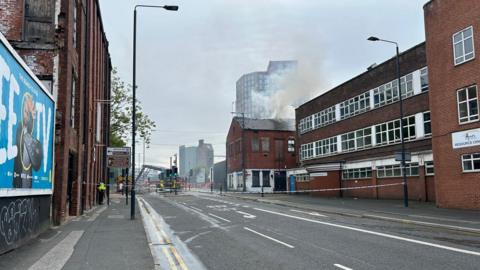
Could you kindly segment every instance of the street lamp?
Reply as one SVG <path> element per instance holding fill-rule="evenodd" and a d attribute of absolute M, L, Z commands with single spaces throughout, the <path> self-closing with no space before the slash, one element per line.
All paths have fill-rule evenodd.
<path fill-rule="evenodd" d="M 399 46 L 397 42 L 381 39 L 375 36 L 371 36 L 366 40 L 375 42 L 378 41 L 394 44 L 396 47 L 396 63 L 397 83 L 399 91 L 400 116 L 400 125 L 401 147 L 401 162 L 403 179 L 404 195 L 404 206 L 408 208 L 408 185 L 405 166 L 405 143 L 404 138 L 403 121 L 404 117 L 403 108 L 403 102 L 401 86 L 400 64 L 399 53 Z M 405 87 L 406 90 L 406 84 Z"/>
<path fill-rule="evenodd" d="M 171 11 L 177 11 L 179 6 L 169 5 L 158 6 L 152 5 L 135 5 L 134 10 L 133 35 L 133 71 L 132 78 L 133 82 L 132 85 L 132 177 L 131 200 L 131 219 L 135 219 L 135 146 L 136 124 L 136 63 L 136 35 L 137 13 L 137 8 L 160 8 Z"/>

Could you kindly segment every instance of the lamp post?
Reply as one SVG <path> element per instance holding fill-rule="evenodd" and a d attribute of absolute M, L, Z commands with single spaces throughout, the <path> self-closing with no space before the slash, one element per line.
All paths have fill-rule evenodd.
<path fill-rule="evenodd" d="M 401 85 L 400 65 L 399 52 L 399 46 L 397 42 L 381 39 L 375 36 L 371 36 L 366 40 L 376 42 L 374 41 L 379 41 L 388 43 L 396 45 L 396 63 L 397 83 L 399 91 L 400 116 L 400 125 L 401 147 L 401 163 L 403 179 L 404 202 L 404 206 L 408 208 L 408 185 L 405 166 L 406 164 L 405 159 L 405 144 L 404 135 L 403 122 L 404 118 L 403 107 L 403 101 Z M 406 84 L 405 89 L 406 91 Z"/>
<path fill-rule="evenodd" d="M 160 6 L 150 5 L 135 5 L 134 10 L 133 35 L 133 56 L 132 91 L 132 177 L 131 200 L 131 219 L 135 219 L 135 146 L 136 124 L 136 64 L 136 35 L 137 13 L 137 8 L 160 8 L 171 11 L 177 11 L 179 6 L 167 5 Z"/>

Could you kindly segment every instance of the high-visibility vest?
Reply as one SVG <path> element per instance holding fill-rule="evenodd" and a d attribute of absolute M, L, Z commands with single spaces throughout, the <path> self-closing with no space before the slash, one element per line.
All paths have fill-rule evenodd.
<path fill-rule="evenodd" d="M 105 184 L 104 183 L 100 183 L 99 187 L 98 188 L 99 191 L 103 191 L 106 190 Z"/>

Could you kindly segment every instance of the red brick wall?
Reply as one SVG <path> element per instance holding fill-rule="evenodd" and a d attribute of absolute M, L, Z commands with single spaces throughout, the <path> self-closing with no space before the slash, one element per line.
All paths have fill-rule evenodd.
<path fill-rule="evenodd" d="M 480 153 L 480 146 L 458 149 L 453 149 L 451 133 L 480 127 L 480 122 L 463 125 L 458 124 L 458 116 L 456 90 L 474 84 L 480 84 L 480 63 L 478 59 L 480 42 L 480 2 L 468 0 L 433 0 L 424 6 L 427 49 L 427 60 L 429 68 L 430 82 L 430 103 L 432 115 L 433 147 L 435 166 L 435 182 L 436 200 L 439 207 L 451 208 L 480 209 L 480 173 L 463 173 L 461 166 L 461 155 L 465 153 Z M 476 58 L 472 61 L 460 65 L 454 66 L 452 35 L 457 32 L 462 30 L 473 25 Z"/>
<path fill-rule="evenodd" d="M 4 36 L 6 36 L 9 41 L 20 41 L 22 38 L 23 13 L 24 8 L 23 5 L 23 1 L 15 0 L 2 0 L 0 7 L 0 30 Z"/>
<path fill-rule="evenodd" d="M 246 153 L 245 162 L 245 169 L 287 169 L 296 167 L 296 158 L 295 153 L 288 152 L 288 139 L 290 138 L 294 139 L 295 133 L 294 131 L 261 131 L 245 130 L 244 137 L 243 146 Z M 227 172 L 229 173 L 241 170 L 242 168 L 242 153 L 236 153 L 232 156 L 230 155 L 229 151 L 230 144 L 242 139 L 242 129 L 236 120 L 233 120 L 227 137 Z M 259 152 L 252 152 L 252 138 L 257 137 L 260 145 L 262 144 L 260 138 L 265 137 L 269 137 L 269 152 L 262 152 L 261 146 Z M 275 156 L 276 151 L 275 146 L 275 140 L 283 140 L 283 153 L 284 159 L 279 161 Z"/>
<path fill-rule="evenodd" d="M 338 171 L 329 171 L 328 173 L 327 171 L 327 176 L 311 177 L 311 178 L 309 186 L 311 190 L 322 189 L 336 189 L 340 188 L 341 181 L 340 178 L 340 172 Z M 338 197 L 340 196 L 340 192 L 339 190 L 335 190 L 333 191 L 311 192 L 310 194 L 314 196 L 327 197 Z"/>

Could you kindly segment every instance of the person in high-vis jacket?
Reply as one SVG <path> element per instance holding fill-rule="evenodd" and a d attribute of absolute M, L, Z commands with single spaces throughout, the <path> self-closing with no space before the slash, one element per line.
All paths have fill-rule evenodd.
<path fill-rule="evenodd" d="M 103 204 L 103 200 L 105 193 L 106 187 L 104 183 L 102 182 L 100 182 L 98 187 L 99 195 L 99 203 L 102 204 Z"/>

